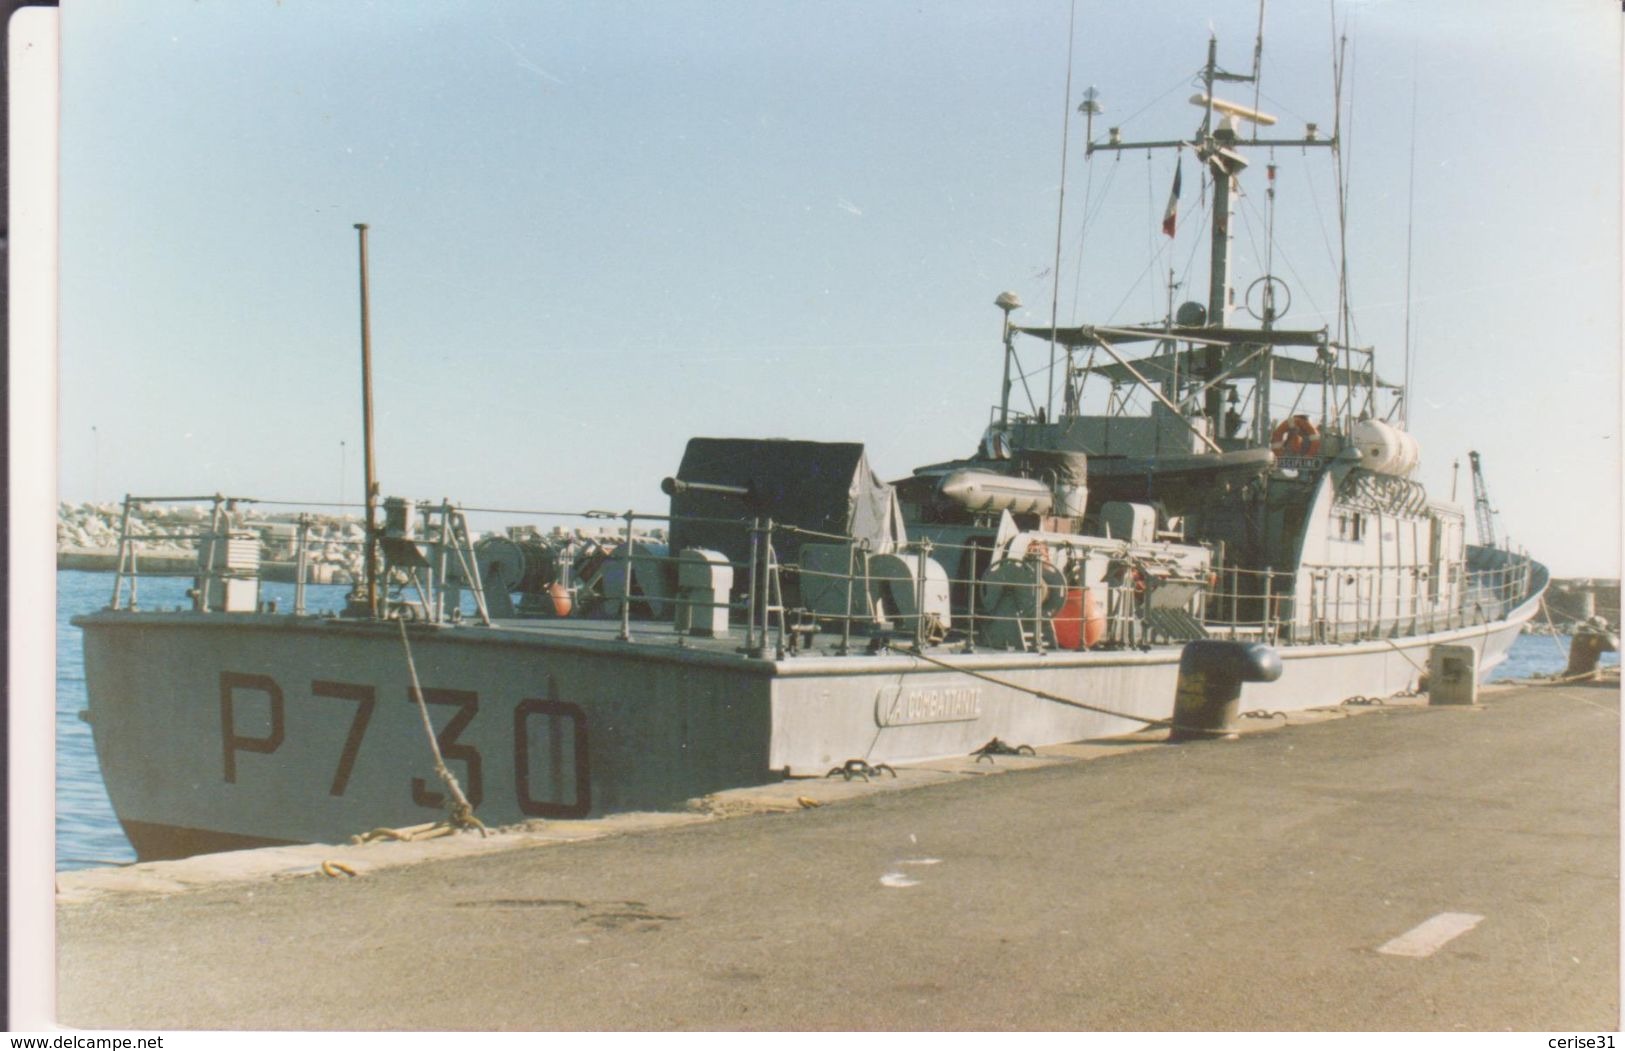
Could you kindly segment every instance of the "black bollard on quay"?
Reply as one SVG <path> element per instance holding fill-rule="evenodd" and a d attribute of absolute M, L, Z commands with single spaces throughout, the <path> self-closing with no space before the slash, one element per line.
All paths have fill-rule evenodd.
<path fill-rule="evenodd" d="M 1188 643 L 1182 651 L 1173 720 L 1168 742 L 1233 737 L 1232 723 L 1238 712 L 1242 683 L 1247 682 L 1273 682 L 1282 675 L 1282 662 L 1274 649 L 1266 644 L 1226 640 L 1204 639 Z"/>
<path fill-rule="evenodd" d="M 1592 617 L 1582 623 L 1575 629 L 1563 678 L 1576 681 L 1597 679 L 1600 658 L 1603 653 L 1616 651 L 1619 645 L 1618 640 L 1611 632 L 1606 621 L 1599 617 Z"/>

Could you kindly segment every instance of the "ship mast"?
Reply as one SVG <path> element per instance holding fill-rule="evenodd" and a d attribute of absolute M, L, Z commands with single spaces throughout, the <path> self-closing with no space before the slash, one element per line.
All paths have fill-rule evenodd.
<path fill-rule="evenodd" d="M 365 531 L 365 584 L 368 616 L 377 618 L 379 610 L 376 509 L 378 493 L 374 462 L 374 430 L 371 364 L 370 314 L 367 246 L 368 223 L 357 223 L 353 225 L 358 232 L 359 252 L 361 353 L 364 442 L 364 476 L 366 518 Z"/>
<path fill-rule="evenodd" d="M 1223 119 L 1214 127 L 1214 81 L 1253 82 L 1254 77 L 1223 72 L 1216 67 L 1216 36 L 1210 35 L 1207 60 L 1203 73 L 1205 109 L 1197 155 L 1207 163 L 1213 178 L 1213 212 L 1211 226 L 1210 269 L 1207 321 L 1209 327 L 1224 328 L 1229 301 L 1229 258 L 1232 180 L 1246 165 L 1246 161 L 1232 148 L 1237 140 L 1234 120 Z M 1217 383 L 1207 390 L 1204 411 L 1218 432 L 1223 403 L 1223 391 Z M 1223 347 L 1211 344 L 1205 351 L 1203 380 L 1215 380 L 1223 367 Z M 1261 122 L 1256 111 L 1251 111 L 1256 123 L 1274 123 L 1273 118 Z"/>
<path fill-rule="evenodd" d="M 1210 327 L 1223 327 L 1228 296 L 1229 239 L 1232 177 L 1245 166 L 1245 161 L 1231 149 L 1226 157 L 1222 144 L 1232 145 L 1236 138 L 1232 129 L 1222 122 L 1219 128 L 1214 127 L 1213 85 L 1216 80 L 1251 81 L 1250 77 L 1226 73 L 1216 68 L 1216 36 L 1210 36 L 1207 59 L 1203 72 L 1205 110 L 1197 148 L 1197 155 L 1208 163 L 1213 179 L 1213 215 L 1211 227 L 1210 272 L 1207 321 Z"/>
<path fill-rule="evenodd" d="M 1210 267 L 1206 325 L 1213 330 L 1225 329 L 1230 300 L 1229 279 L 1230 220 L 1234 181 L 1248 163 L 1236 148 L 1243 143 L 1237 131 L 1240 120 L 1253 124 L 1255 133 L 1245 141 L 1246 146 L 1337 148 L 1337 136 L 1323 140 L 1312 123 L 1301 138 L 1266 139 L 1258 137 L 1256 128 L 1273 126 L 1277 119 L 1254 109 L 1215 97 L 1214 85 L 1228 83 L 1257 84 L 1262 43 L 1255 45 L 1253 73 L 1230 73 L 1217 65 L 1217 36 L 1210 35 L 1207 58 L 1200 75 L 1204 90 L 1189 101 L 1203 108 L 1203 120 L 1193 139 L 1124 142 L 1114 127 L 1105 143 L 1088 142 L 1086 155 L 1094 152 L 1190 148 L 1206 166 L 1213 181 L 1213 209 L 1210 227 Z M 1205 394 L 1204 414 L 1212 420 L 1215 433 L 1221 433 L 1224 391 L 1218 381 L 1224 370 L 1224 348 L 1216 341 L 1208 345 L 1202 357 L 1201 379 L 1211 385 Z M 1256 411 L 1267 415 L 1268 405 L 1260 405 Z"/>

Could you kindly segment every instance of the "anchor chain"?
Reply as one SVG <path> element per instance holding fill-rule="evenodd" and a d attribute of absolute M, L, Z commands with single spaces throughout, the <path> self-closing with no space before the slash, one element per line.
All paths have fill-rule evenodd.
<path fill-rule="evenodd" d="M 878 777 L 883 771 L 895 779 L 897 775 L 895 769 L 888 764 L 882 763 L 872 765 L 862 759 L 850 759 L 840 766 L 832 768 L 826 775 L 826 779 L 839 775 L 848 781 L 859 778 L 866 782 L 873 777 Z"/>
<path fill-rule="evenodd" d="M 1009 745 L 996 736 L 988 742 L 969 754 L 975 756 L 978 763 L 985 759 L 991 763 L 997 762 L 994 757 L 1000 755 L 1029 756 L 1036 756 L 1036 751 L 1029 745 L 1024 744 L 1016 746 Z"/>

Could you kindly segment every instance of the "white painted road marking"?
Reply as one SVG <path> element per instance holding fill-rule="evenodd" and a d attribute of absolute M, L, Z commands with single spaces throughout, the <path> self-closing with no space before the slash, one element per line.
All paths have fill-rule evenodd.
<path fill-rule="evenodd" d="M 1392 939 L 1377 949 L 1378 953 L 1419 958 L 1430 956 L 1448 942 L 1476 927 L 1485 917 L 1476 914 L 1445 912 L 1432 917 L 1416 927 Z"/>
<path fill-rule="evenodd" d="M 933 858 L 919 858 L 915 859 L 904 859 L 894 863 L 893 867 L 879 878 L 883 886 L 894 888 L 904 888 L 918 885 L 920 881 L 907 875 L 902 871 L 901 866 L 916 865 L 932 865 L 939 864 L 941 859 Z"/>

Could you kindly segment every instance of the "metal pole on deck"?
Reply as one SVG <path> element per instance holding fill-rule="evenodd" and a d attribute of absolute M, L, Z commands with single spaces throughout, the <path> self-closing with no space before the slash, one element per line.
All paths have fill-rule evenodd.
<path fill-rule="evenodd" d="M 918 573 L 916 583 L 915 608 L 915 645 L 917 649 L 924 645 L 927 634 L 925 616 L 926 567 L 929 562 L 932 545 L 930 539 L 924 539 L 919 542 L 918 553 Z"/>
<path fill-rule="evenodd" d="M 1264 574 L 1264 608 L 1261 623 L 1261 636 L 1266 642 L 1272 641 L 1275 628 L 1275 619 L 1273 585 L 1273 567 L 1266 567 Z"/>
<path fill-rule="evenodd" d="M 967 634 L 963 652 L 968 653 L 974 652 L 977 627 L 976 596 L 978 585 L 976 569 L 976 546 L 973 541 L 968 548 L 970 556 L 968 574 L 968 601 Z"/>
<path fill-rule="evenodd" d="M 758 607 L 761 618 L 759 629 L 759 643 L 764 657 L 768 646 L 771 616 L 771 601 L 773 578 L 776 570 L 772 545 L 773 519 L 769 517 L 764 520 L 760 541 L 762 546 L 760 586 L 761 590 Z"/>
<path fill-rule="evenodd" d="M 747 631 L 745 643 L 745 649 L 748 656 L 761 656 L 757 650 L 755 638 L 758 596 L 758 584 L 760 553 L 761 517 L 754 517 L 750 530 L 750 548 L 749 581 L 746 610 L 747 616 Z"/>
<path fill-rule="evenodd" d="M 129 538 L 129 522 L 131 511 L 131 499 L 127 493 L 123 503 L 118 551 L 118 558 L 112 598 L 108 608 L 115 610 L 120 608 L 122 584 L 124 579 L 126 562 L 131 550 Z"/>
<path fill-rule="evenodd" d="M 1032 558 L 1035 574 L 1033 595 L 1034 601 L 1033 621 L 1034 631 L 1034 651 L 1040 654 L 1044 654 L 1044 628 L 1045 624 L 1044 607 L 1044 594 L 1043 561 L 1039 558 Z"/>
<path fill-rule="evenodd" d="M 994 303 L 1003 311 L 1002 337 L 1004 356 L 999 422 L 1001 429 L 1009 427 L 1009 397 L 1012 383 L 1011 376 L 1011 365 L 1014 354 L 1013 345 L 1013 330 L 1010 320 L 1010 313 L 1022 305 L 1018 296 L 1013 292 L 1006 291 L 999 294 Z"/>
<path fill-rule="evenodd" d="M 856 558 L 856 540 L 849 539 L 847 543 L 849 555 L 846 582 L 846 595 L 842 626 L 842 637 L 837 653 L 843 656 L 850 652 L 853 590 Z"/>
<path fill-rule="evenodd" d="M 295 616 L 305 616 L 305 589 L 308 566 L 307 550 L 310 519 L 309 514 L 301 513 L 298 518 L 296 541 L 294 611 Z"/>
<path fill-rule="evenodd" d="M 630 610 L 632 593 L 634 540 L 633 534 L 634 512 L 630 509 L 624 515 L 625 521 L 622 593 L 620 616 L 620 628 L 618 636 L 619 641 L 630 641 L 632 636 L 630 630 Z"/>
<path fill-rule="evenodd" d="M 370 317 L 367 241 L 368 223 L 357 223 L 353 225 L 358 232 L 359 258 L 361 350 L 364 437 L 365 551 L 365 578 L 369 616 L 376 617 L 378 612 L 376 549 L 377 542 L 376 507 L 378 493 L 374 463 L 374 426 L 371 372 Z"/>

